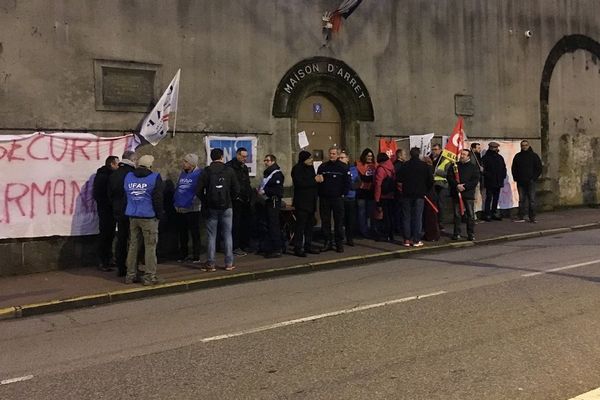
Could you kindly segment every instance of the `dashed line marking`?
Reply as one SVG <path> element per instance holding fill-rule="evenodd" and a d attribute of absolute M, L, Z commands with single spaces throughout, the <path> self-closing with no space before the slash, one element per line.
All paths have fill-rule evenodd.
<path fill-rule="evenodd" d="M 7 379 L 0 381 L 0 385 L 5 385 L 18 382 L 26 381 L 31 379 L 35 376 L 31 375 L 25 375 L 27 376 L 23 376 L 14 378 Z"/>
<path fill-rule="evenodd" d="M 600 388 L 588 392 L 568 400 L 600 400 Z"/>
<path fill-rule="evenodd" d="M 529 277 L 534 276 L 541 275 L 553 272 L 565 270 L 576 268 L 593 264 L 600 263 L 600 259 L 596 259 L 598 260 L 594 260 L 586 262 L 575 264 L 565 266 L 551 269 L 542 271 L 534 272 L 521 275 L 524 277 Z"/>

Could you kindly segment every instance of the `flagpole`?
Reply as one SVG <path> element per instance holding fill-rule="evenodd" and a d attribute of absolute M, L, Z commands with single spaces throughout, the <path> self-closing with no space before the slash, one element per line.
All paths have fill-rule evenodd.
<path fill-rule="evenodd" d="M 173 138 L 174 138 L 176 130 L 176 126 L 177 116 L 178 112 L 176 110 L 174 119 L 173 130 L 171 136 Z M 177 94 L 176 99 L 176 103 L 178 109 L 179 106 L 179 101 L 178 103 L 179 93 L 179 84 L 178 86 Z M 179 76 L 179 82 L 180 80 L 180 68 L 178 72 Z"/>

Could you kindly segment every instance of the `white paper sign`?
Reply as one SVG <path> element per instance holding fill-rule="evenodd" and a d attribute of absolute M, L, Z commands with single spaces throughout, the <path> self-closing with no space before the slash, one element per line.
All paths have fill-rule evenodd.
<path fill-rule="evenodd" d="M 309 146 L 309 143 L 306 132 L 304 131 L 302 131 L 298 133 L 298 140 L 299 146 L 302 150 L 303 149 Z"/>
<path fill-rule="evenodd" d="M 430 133 L 423 135 L 410 135 L 409 138 L 410 148 L 417 147 L 421 150 L 421 154 L 426 155 L 431 152 L 431 141 L 435 133 Z"/>

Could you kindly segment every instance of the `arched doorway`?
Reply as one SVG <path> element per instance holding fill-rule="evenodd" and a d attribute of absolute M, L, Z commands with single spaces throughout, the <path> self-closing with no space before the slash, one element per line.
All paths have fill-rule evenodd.
<path fill-rule="evenodd" d="M 308 137 L 309 143 L 308 149 L 314 154 L 320 153 L 326 155 L 328 148 L 333 147 L 343 148 L 346 143 L 342 130 L 342 120 L 339 112 L 335 104 L 321 94 L 312 94 L 300 102 L 297 113 L 297 131 L 305 131 Z"/>
<path fill-rule="evenodd" d="M 600 44 L 586 36 L 580 35 L 571 35 L 561 39 L 550 52 L 545 64 L 542 78 L 540 94 L 542 156 L 544 163 L 545 186 L 543 203 L 555 205 L 565 205 L 598 204 L 599 191 L 598 178 L 600 174 L 600 165 L 596 162 L 600 156 L 600 126 L 595 117 L 600 108 L 600 67 L 597 62 L 600 57 Z"/>
<path fill-rule="evenodd" d="M 273 116 L 279 118 L 290 118 L 292 150 L 296 153 L 299 149 L 297 133 L 303 130 L 307 132 L 309 141 L 309 149 L 321 149 L 325 151 L 334 144 L 347 149 L 354 155 L 361 146 L 361 139 L 360 121 L 373 121 L 374 117 L 372 104 L 367 87 L 355 71 L 341 60 L 325 57 L 313 57 L 299 62 L 289 69 L 278 84 L 273 103 Z M 319 103 L 322 107 L 321 120 L 332 124 L 328 125 L 318 122 L 314 107 Z M 339 121 L 339 138 L 337 133 L 318 133 L 324 129 L 333 129 L 335 121 Z M 363 139 L 366 143 L 366 134 Z M 314 130 L 315 136 L 311 135 Z"/>

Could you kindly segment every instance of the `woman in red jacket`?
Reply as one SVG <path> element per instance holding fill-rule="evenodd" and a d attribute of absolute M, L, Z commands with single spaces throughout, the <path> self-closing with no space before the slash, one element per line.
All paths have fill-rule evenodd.
<path fill-rule="evenodd" d="M 356 163 L 360 181 L 356 193 L 358 221 L 358 226 L 360 234 L 364 237 L 369 237 L 370 231 L 370 225 L 373 230 L 373 224 L 370 224 L 371 216 L 374 210 L 374 189 L 373 184 L 376 166 L 374 153 L 370 148 L 366 148 L 362 153 L 359 159 Z"/>
<path fill-rule="evenodd" d="M 377 209 L 377 213 L 381 219 L 377 231 L 377 235 L 376 240 L 394 242 L 394 226 L 395 202 L 396 180 L 394 166 L 392 162 L 389 158 L 386 153 L 379 153 L 377 157 L 377 165 L 374 182 L 374 198 Z"/>

